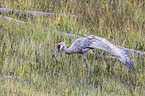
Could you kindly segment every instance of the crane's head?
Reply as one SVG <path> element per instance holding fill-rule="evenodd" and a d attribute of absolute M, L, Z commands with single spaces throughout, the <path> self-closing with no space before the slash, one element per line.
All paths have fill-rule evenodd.
<path fill-rule="evenodd" d="M 59 51 L 64 51 L 64 47 L 66 47 L 66 44 L 64 42 L 60 42 L 57 46 L 57 56 L 55 57 L 58 57 Z"/>

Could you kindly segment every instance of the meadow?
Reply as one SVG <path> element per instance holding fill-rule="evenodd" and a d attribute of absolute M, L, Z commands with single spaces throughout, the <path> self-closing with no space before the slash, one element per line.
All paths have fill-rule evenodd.
<path fill-rule="evenodd" d="M 145 92 L 145 68 L 144 61 L 145 63 L 145 58 L 142 54 L 138 55 L 132 52 L 128 53 L 131 59 L 133 60 L 136 71 L 135 73 L 130 72 L 127 67 L 122 64 L 118 59 L 107 59 L 107 61 L 110 65 L 110 69 L 109 73 L 106 69 L 106 61 L 102 58 L 96 58 L 99 52 L 104 52 L 108 56 L 112 55 L 108 53 L 100 50 L 93 50 L 97 53 L 94 56 L 89 53 L 86 54 L 89 71 L 89 79 L 87 82 L 86 69 L 85 64 L 82 56 L 79 54 L 68 55 L 61 51 L 59 55 L 59 61 L 56 57 L 57 49 L 57 45 L 60 40 L 68 44 L 73 43 L 78 37 L 63 36 L 59 34 L 60 31 L 78 35 L 80 36 L 84 36 L 83 34 L 95 35 L 106 39 L 115 45 L 136 50 L 145 51 L 145 9 L 143 0 L 74 0 L 6 0 L 2 0 L 0 3 L 0 8 L 15 9 L 33 11 L 46 12 L 50 13 L 65 14 L 63 15 L 49 17 L 35 16 L 31 16 L 20 14 L 19 15 L 13 14 L 0 13 L 0 15 L 7 16 L 23 21 L 28 22 L 28 24 L 24 24 L 19 22 L 11 21 L 4 18 L 0 18 L 0 95 L 5 96 L 13 95 L 11 96 L 20 95 L 32 95 L 36 96 L 59 95 L 64 95 L 93 96 L 97 95 L 100 96 L 105 95 L 118 96 L 122 95 L 133 96 L 144 96 Z M 75 15 L 79 17 L 71 17 L 68 15 Z"/>

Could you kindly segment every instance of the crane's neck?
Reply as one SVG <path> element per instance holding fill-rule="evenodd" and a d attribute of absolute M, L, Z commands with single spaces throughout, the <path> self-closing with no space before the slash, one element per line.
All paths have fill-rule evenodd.
<path fill-rule="evenodd" d="M 68 49 L 65 45 L 64 47 L 64 51 L 66 54 L 70 54 L 74 52 L 69 48 Z"/>

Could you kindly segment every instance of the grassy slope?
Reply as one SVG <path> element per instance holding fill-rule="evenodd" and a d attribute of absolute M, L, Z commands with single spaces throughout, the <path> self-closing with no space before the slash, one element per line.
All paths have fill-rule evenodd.
<path fill-rule="evenodd" d="M 108 61 L 111 65 L 111 71 L 107 74 L 106 66 L 106 62 L 101 58 L 96 60 L 94 55 L 87 54 L 87 58 L 89 69 L 89 82 L 86 81 L 86 71 L 83 59 L 80 54 L 68 55 L 62 52 L 59 56 L 60 59 L 58 63 L 53 55 L 56 55 L 56 47 L 59 39 L 60 39 L 68 44 L 72 43 L 76 39 L 75 37 L 71 38 L 67 36 L 61 36 L 56 32 L 52 31 L 48 29 L 43 29 L 38 27 L 39 25 L 60 31 L 68 32 L 79 35 L 83 35 L 83 33 L 89 34 L 93 34 L 105 38 L 111 42 L 116 45 L 139 50 L 145 51 L 145 45 L 144 47 L 145 37 L 145 33 L 144 29 L 145 25 L 145 14 L 143 11 L 144 5 L 142 0 L 132 2 L 132 0 L 118 0 L 114 3 L 113 0 L 107 0 L 89 1 L 80 0 L 58 1 L 54 0 L 48 2 L 40 0 L 35 1 L 31 0 L 25 1 L 27 0 L 20 1 L 2 0 L 1 7 L 5 8 L 36 11 L 39 11 L 64 14 L 68 15 L 70 14 L 79 16 L 79 19 L 64 17 L 57 17 L 47 18 L 34 16 L 33 18 L 29 17 L 21 16 L 23 15 L 17 16 L 22 20 L 30 23 L 27 25 L 23 24 L 12 21 L 11 22 L 4 19 L 0 19 L 0 57 L 0 94 L 3 95 L 44 95 L 141 95 L 145 94 L 145 80 L 144 76 L 145 72 L 144 70 L 145 68 L 144 64 L 145 60 L 144 58 L 138 57 L 132 53 L 129 54 L 132 60 L 134 60 L 134 64 L 137 71 L 136 75 L 129 72 L 127 68 L 120 62 L 116 59 L 112 60 L 108 59 Z M 10 75 L 18 78 L 12 78 L 4 77 Z M 14 14 L 9 17 L 18 18 Z M 105 54 L 109 55 L 108 53 Z"/>

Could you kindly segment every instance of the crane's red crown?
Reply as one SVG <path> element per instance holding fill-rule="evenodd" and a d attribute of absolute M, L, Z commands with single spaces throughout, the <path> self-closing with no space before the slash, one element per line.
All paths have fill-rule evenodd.
<path fill-rule="evenodd" d="M 62 40 L 59 40 L 59 44 L 61 41 Z"/>

